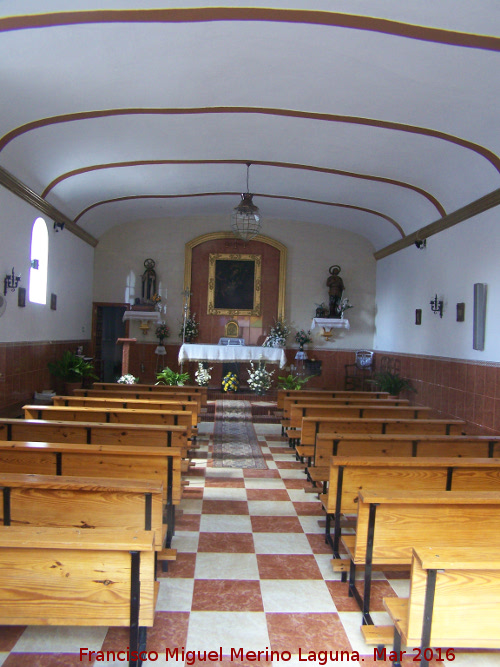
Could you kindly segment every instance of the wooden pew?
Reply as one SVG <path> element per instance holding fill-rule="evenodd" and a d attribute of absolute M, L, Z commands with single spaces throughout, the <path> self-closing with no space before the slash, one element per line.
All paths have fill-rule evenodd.
<path fill-rule="evenodd" d="M 357 405 L 329 406 L 303 405 L 299 403 L 291 406 L 290 417 L 290 427 L 287 433 L 292 445 L 301 444 L 313 444 L 311 443 L 302 443 L 302 427 L 304 418 L 329 419 L 349 419 L 354 420 L 375 419 L 430 419 L 433 411 L 428 407 L 414 406 Z"/>
<path fill-rule="evenodd" d="M 373 624 L 370 614 L 370 599 L 372 571 L 375 566 L 411 566 L 412 548 L 431 545 L 436 548 L 443 546 L 456 547 L 466 544 L 486 545 L 500 549 L 500 492 L 456 491 L 418 491 L 412 490 L 379 492 L 368 490 L 359 491 L 356 524 L 356 534 L 341 537 L 349 560 L 333 560 L 334 570 L 343 572 L 349 562 L 349 595 L 354 596 L 363 613 L 363 624 Z M 362 597 L 354 584 L 357 565 L 364 566 L 364 591 Z"/>
<path fill-rule="evenodd" d="M 163 487 L 159 481 L 118 479 L 103 477 L 71 476 L 8 473 L 1 471 L 0 476 L 0 486 L 3 491 L 3 503 L 0 509 L 0 522 L 6 526 L 38 526 L 91 529 L 100 528 L 118 528 L 141 530 L 153 530 L 155 537 L 155 550 L 161 551 L 165 542 L 163 526 Z"/>
<path fill-rule="evenodd" d="M 307 417 L 303 419 L 301 444 L 296 446 L 297 454 L 308 459 L 308 470 L 310 469 L 312 460 L 314 460 L 314 467 L 328 466 L 331 455 L 335 455 L 333 449 L 335 440 L 341 435 L 352 434 L 355 439 L 359 439 L 364 436 L 376 438 L 380 435 L 411 434 L 449 435 L 463 433 L 466 425 L 465 421 L 450 419 L 374 419 L 370 418 L 356 419 L 317 418 Z M 332 446 L 328 448 L 327 442 L 329 438 L 332 442 Z"/>
<path fill-rule="evenodd" d="M 0 526 L 0 625 L 19 625 L 124 626 L 130 628 L 128 644 L 131 658 L 128 662 L 130 667 L 139 667 L 138 653 L 146 648 L 147 627 L 153 626 L 158 585 L 155 580 L 154 535 L 153 531 L 135 531 L 115 529 L 80 530 L 63 528 Z"/>
<path fill-rule="evenodd" d="M 171 392 L 189 395 L 201 395 L 202 405 L 207 405 L 208 389 L 206 386 L 194 385 L 172 385 L 157 384 L 153 385 L 145 384 L 136 384 L 132 385 L 116 383 L 107 383 L 95 382 L 92 386 L 93 389 L 108 391 L 116 391 L 117 389 L 121 391 L 131 391 L 133 394 L 135 391 L 167 393 Z"/>
<path fill-rule="evenodd" d="M 113 390 L 91 389 L 76 389 L 73 393 L 73 397 L 88 398 L 119 398 L 127 400 L 144 400 L 167 401 L 186 401 L 197 405 L 198 414 L 200 414 L 203 406 L 203 396 L 199 394 L 191 394 L 184 392 L 152 392 L 141 390 L 132 391 L 130 390 L 122 391 L 119 389 Z M 129 385 L 133 387 L 138 385 Z"/>
<path fill-rule="evenodd" d="M 67 421 L 82 421 L 106 423 L 162 425 L 168 426 L 173 425 L 183 427 L 187 432 L 189 439 L 192 434 L 192 418 L 190 413 L 177 410 L 163 410 L 131 409 L 115 408 L 110 406 L 98 407 L 68 406 L 40 405 L 23 405 L 25 419 L 46 419 L 52 421 L 58 420 Z"/>
<path fill-rule="evenodd" d="M 432 412 L 431 408 L 420 406 L 392 406 L 375 404 L 359 405 L 326 406 L 302 404 L 298 403 L 291 406 L 290 417 L 290 428 L 301 428 L 303 419 L 307 417 L 346 418 L 356 418 L 360 419 L 369 418 L 415 419 L 422 419 L 429 418 Z"/>
<path fill-rule="evenodd" d="M 283 409 L 285 397 L 299 397 L 304 396 L 309 398 L 313 397 L 350 398 L 354 397 L 365 398 L 386 398 L 391 395 L 387 392 L 380 392 L 376 391 L 372 392 L 364 391 L 340 390 L 318 390 L 306 389 L 296 390 L 278 389 L 277 396 L 277 409 Z"/>
<path fill-rule="evenodd" d="M 409 400 L 391 396 L 381 397 L 377 398 L 372 395 L 362 396 L 363 397 L 355 396 L 334 397 L 326 396 L 302 396 L 298 397 L 292 396 L 283 397 L 283 417 L 289 416 L 291 406 L 299 404 L 302 405 L 352 405 L 363 405 L 367 404 L 388 405 L 409 405 Z"/>
<path fill-rule="evenodd" d="M 359 456 L 353 455 L 332 457 L 330 464 L 328 492 L 321 495 L 320 499 L 326 514 L 326 525 L 325 538 L 330 545 L 336 558 L 340 558 L 339 547 L 341 532 L 341 514 L 355 514 L 357 509 L 358 493 L 362 488 L 377 491 L 412 489 L 426 491 L 449 490 L 500 491 L 500 458 L 462 458 L 439 456 L 439 444 L 447 442 L 442 439 L 435 442 L 435 455 L 431 457 L 425 456 Z M 330 530 L 332 521 L 334 526 L 333 539 Z"/>
<path fill-rule="evenodd" d="M 145 399 L 136 399 L 132 397 L 113 397 L 109 396 L 101 397 L 63 396 L 53 396 L 52 403 L 55 406 L 88 407 L 111 407 L 123 409 L 136 409 L 185 411 L 191 413 L 191 423 L 194 430 L 199 421 L 199 411 L 197 402 L 178 399 L 166 400 L 157 400 L 153 397 Z"/>
<path fill-rule="evenodd" d="M 389 396 L 382 398 L 374 398 L 373 396 L 359 397 L 311 397 L 303 396 L 301 397 L 285 397 L 283 400 L 283 408 L 281 422 L 283 429 L 288 429 L 291 425 L 291 410 L 292 406 L 297 405 L 306 406 L 306 405 L 326 407 L 330 405 L 335 406 L 347 405 L 408 406 L 409 400 Z"/>
<path fill-rule="evenodd" d="M 439 456 L 489 458 L 500 455 L 500 436 L 463 435 L 450 433 L 446 436 L 445 429 L 436 425 L 435 434 L 425 432 L 381 434 L 331 433 L 319 433 L 316 440 L 314 459 L 314 468 L 308 468 L 308 472 L 312 474 L 319 473 L 325 480 L 324 473 L 329 473 L 331 457 L 340 455 L 347 456 Z M 315 481 L 319 479 L 316 474 Z"/>
<path fill-rule="evenodd" d="M 175 506 L 180 503 L 182 495 L 181 464 L 181 449 L 174 447 L 156 447 L 150 446 L 79 444 L 64 442 L 0 441 L 0 468 L 2 472 L 23 474 L 36 473 L 46 475 L 80 476 L 132 480 L 147 480 L 153 483 L 162 485 L 167 526 L 166 545 L 169 548 L 175 529 Z"/>
<path fill-rule="evenodd" d="M 394 624 L 394 633 L 391 625 L 387 629 L 394 637 L 393 651 L 398 658 L 391 664 L 401 667 L 401 647 L 420 647 L 416 657 L 421 667 L 426 667 L 432 658 L 442 660 L 446 657 L 455 658 L 454 648 L 500 649 L 500 604 L 500 552 L 486 545 L 471 547 L 421 547 L 413 549 L 409 598 L 384 598 L 384 605 Z M 388 634 L 385 627 L 363 626 L 368 632 L 368 642 L 384 640 Z M 434 647 L 444 647 L 444 651 L 439 651 Z M 450 654 L 445 650 L 453 646 Z"/>
<path fill-rule="evenodd" d="M 59 442 L 69 442 L 82 444 L 117 444 L 139 446 L 148 446 L 179 447 L 184 454 L 188 447 L 187 431 L 181 426 L 163 426 L 143 424 L 123 424 L 82 422 L 16 419 L 0 418 L 0 440 L 9 440 Z"/>

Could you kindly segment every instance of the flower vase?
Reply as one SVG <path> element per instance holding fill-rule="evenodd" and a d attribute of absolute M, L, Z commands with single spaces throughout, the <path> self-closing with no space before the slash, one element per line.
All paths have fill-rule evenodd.
<path fill-rule="evenodd" d="M 304 346 L 305 345 L 301 344 L 299 346 L 299 351 L 302 352 L 304 351 Z"/>

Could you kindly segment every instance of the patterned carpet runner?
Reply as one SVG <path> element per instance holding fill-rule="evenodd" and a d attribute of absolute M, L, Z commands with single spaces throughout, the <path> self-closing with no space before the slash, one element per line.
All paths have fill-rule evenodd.
<path fill-rule="evenodd" d="M 215 406 L 214 438 L 213 453 L 213 467 L 244 468 L 267 469 L 267 464 L 263 456 L 252 421 L 251 405 L 249 401 L 239 400 L 217 400 Z"/>

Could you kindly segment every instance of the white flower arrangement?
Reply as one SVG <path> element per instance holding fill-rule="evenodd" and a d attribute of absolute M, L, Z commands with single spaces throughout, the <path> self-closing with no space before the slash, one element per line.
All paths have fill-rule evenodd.
<path fill-rule="evenodd" d="M 266 370 L 266 366 L 265 361 L 259 361 L 256 368 L 251 360 L 250 363 L 252 370 L 248 371 L 249 375 L 249 379 L 248 383 L 251 389 L 260 394 L 265 393 L 271 386 L 271 378 L 275 371 L 270 372 Z"/>
<path fill-rule="evenodd" d="M 205 368 L 200 361 L 198 364 L 198 369 L 195 373 L 195 380 L 198 385 L 203 386 L 207 386 L 211 378 L 210 370 L 211 371 L 213 367 Z"/>
<path fill-rule="evenodd" d="M 194 314 L 186 319 L 185 324 L 185 330 L 184 327 L 184 323 L 181 323 L 179 332 L 179 336 L 181 339 L 184 338 L 186 342 L 190 342 L 195 339 L 198 335 L 199 331 L 199 324 L 196 320 L 196 315 Z"/>
<path fill-rule="evenodd" d="M 268 347 L 276 347 L 280 348 L 285 347 L 287 338 L 290 333 L 290 329 L 289 328 L 284 320 L 279 320 L 275 322 L 274 327 L 271 327 L 270 332 L 263 345 L 263 346 Z"/>
<path fill-rule="evenodd" d="M 117 381 L 118 383 L 125 384 L 137 384 L 139 380 L 140 379 L 135 377 L 131 374 L 125 374 L 120 377 Z"/>
<path fill-rule="evenodd" d="M 342 318 L 345 311 L 354 307 L 351 305 L 348 298 L 346 298 L 341 301 L 339 308 L 339 311 Z"/>

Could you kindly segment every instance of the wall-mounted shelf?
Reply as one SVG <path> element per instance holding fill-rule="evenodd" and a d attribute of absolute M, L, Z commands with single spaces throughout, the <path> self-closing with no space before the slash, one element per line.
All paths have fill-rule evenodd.
<path fill-rule="evenodd" d="M 122 321 L 136 321 L 140 322 L 139 326 L 144 336 L 149 331 L 151 321 L 152 322 L 158 325 L 161 321 L 161 313 L 158 311 L 125 311 L 123 316 Z"/>
<path fill-rule="evenodd" d="M 320 334 L 328 341 L 332 335 L 332 329 L 337 328 L 349 329 L 350 325 L 349 320 L 345 319 L 327 318 L 313 318 L 311 328 L 312 331 L 316 326 L 321 326 L 324 331 Z"/>

